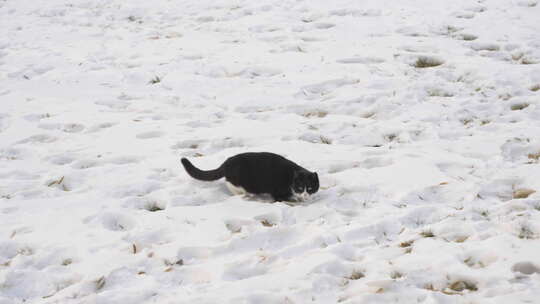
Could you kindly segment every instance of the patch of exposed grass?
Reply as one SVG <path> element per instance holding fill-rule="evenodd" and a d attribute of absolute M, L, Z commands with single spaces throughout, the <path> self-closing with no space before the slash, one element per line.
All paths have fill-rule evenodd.
<path fill-rule="evenodd" d="M 396 279 L 402 278 L 404 275 L 404 274 L 396 270 L 395 270 L 390 273 L 390 277 L 395 280 Z"/>
<path fill-rule="evenodd" d="M 539 161 L 540 159 L 540 151 L 539 151 L 535 153 L 530 153 L 528 154 L 528 158 L 535 161 Z"/>
<path fill-rule="evenodd" d="M 68 187 L 64 184 L 64 176 L 63 176 L 57 180 L 54 180 L 47 184 L 48 187 L 52 187 L 56 185 L 58 185 L 60 189 L 62 189 L 64 191 L 69 191 Z"/>
<path fill-rule="evenodd" d="M 405 248 L 408 247 L 412 246 L 412 245 L 414 242 L 414 240 L 410 240 L 410 241 L 401 242 L 399 245 L 399 247 Z"/>
<path fill-rule="evenodd" d="M 430 230 L 425 230 L 420 233 L 420 235 L 423 237 L 428 238 L 435 237 L 434 233 Z"/>
<path fill-rule="evenodd" d="M 481 124 L 480 122 L 481 125 L 486 125 L 492 122 L 490 121 L 492 120 L 486 119 L 485 120 L 481 120 Z"/>
<path fill-rule="evenodd" d="M 272 223 L 267 219 L 263 219 L 261 222 L 262 225 L 266 227 L 271 227 L 276 225 Z"/>
<path fill-rule="evenodd" d="M 362 278 L 365 277 L 364 273 L 358 270 L 353 270 L 353 271 L 350 276 L 346 277 L 350 280 L 357 280 Z"/>
<path fill-rule="evenodd" d="M 384 136 L 384 139 L 389 142 L 391 142 L 395 140 L 398 136 L 399 135 L 395 134 L 391 133 L 392 134 L 388 134 Z"/>
<path fill-rule="evenodd" d="M 151 212 L 161 211 L 165 209 L 162 205 L 161 207 L 159 203 L 158 205 L 158 202 L 153 201 L 151 202 L 150 202 L 144 206 L 144 209 Z"/>
<path fill-rule="evenodd" d="M 417 68 L 424 68 L 435 67 L 443 64 L 445 62 L 442 60 L 434 57 L 422 56 L 420 58 L 419 56 L 413 65 L 413 66 Z"/>
<path fill-rule="evenodd" d="M 528 107 L 530 105 L 527 103 L 517 103 L 512 105 L 511 106 L 511 110 L 515 111 L 518 110 L 522 110 Z"/>
<path fill-rule="evenodd" d="M 489 211 L 487 210 L 483 210 L 479 212 L 480 215 L 486 218 L 489 218 Z"/>
<path fill-rule="evenodd" d="M 313 111 L 307 112 L 302 115 L 302 116 L 307 117 L 312 117 L 323 118 L 328 115 L 328 112 L 323 110 L 315 110 Z"/>
<path fill-rule="evenodd" d="M 472 118 L 463 118 L 461 120 L 460 118 L 460 122 L 464 125 L 467 125 L 474 121 Z"/>
<path fill-rule="evenodd" d="M 472 41 L 477 39 L 478 37 L 476 35 L 470 34 L 461 34 L 460 36 L 462 40 L 468 41 Z"/>
<path fill-rule="evenodd" d="M 332 140 L 327 137 L 320 135 L 320 137 L 321 143 L 326 144 L 332 144 Z"/>
<path fill-rule="evenodd" d="M 453 94 L 442 89 L 438 88 L 431 88 L 427 89 L 427 92 L 430 97 L 453 97 Z"/>
<path fill-rule="evenodd" d="M 106 280 L 104 276 L 101 277 L 95 281 L 95 285 L 96 291 L 99 291 L 100 290 L 105 286 Z"/>
<path fill-rule="evenodd" d="M 477 284 L 473 282 L 464 280 L 458 280 L 448 285 L 448 288 L 453 291 L 460 292 L 467 290 L 470 291 L 477 291 L 478 289 Z"/>
<path fill-rule="evenodd" d="M 524 56 L 521 60 L 521 64 L 527 65 L 532 64 L 537 64 L 540 62 L 536 60 L 531 58 L 525 57 Z"/>
<path fill-rule="evenodd" d="M 521 188 L 513 191 L 513 198 L 516 199 L 523 199 L 528 197 L 532 194 L 536 192 L 535 190 L 525 188 Z"/>
<path fill-rule="evenodd" d="M 522 239 L 534 239 L 536 238 L 536 234 L 532 229 L 529 224 L 525 223 L 522 223 L 519 228 L 518 235 L 519 238 Z"/>
<path fill-rule="evenodd" d="M 155 84 L 160 83 L 162 79 L 158 76 L 156 76 L 150 80 L 149 83 L 150 84 Z"/>

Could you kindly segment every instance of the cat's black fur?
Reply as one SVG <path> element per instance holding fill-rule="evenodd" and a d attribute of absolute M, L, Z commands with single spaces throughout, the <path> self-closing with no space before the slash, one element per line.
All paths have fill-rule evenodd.
<path fill-rule="evenodd" d="M 295 163 L 277 154 L 266 152 L 251 152 L 249 153 L 243 153 L 230 157 L 217 169 L 206 171 L 201 170 L 197 168 L 186 158 L 182 158 L 182 164 L 189 175 L 196 179 L 206 181 L 213 181 L 225 177 L 227 181 L 237 187 L 242 187 L 246 191 L 253 194 L 269 194 L 277 201 L 287 201 L 293 199 L 296 194 L 306 193 L 310 195 L 318 191 L 319 187 L 319 182 L 317 173 L 308 171 Z"/>

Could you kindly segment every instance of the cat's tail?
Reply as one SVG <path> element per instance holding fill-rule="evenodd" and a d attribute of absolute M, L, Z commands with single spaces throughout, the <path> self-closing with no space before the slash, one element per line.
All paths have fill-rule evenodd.
<path fill-rule="evenodd" d="M 182 157 L 181 161 L 185 169 L 190 176 L 196 179 L 204 181 L 212 181 L 217 180 L 223 177 L 224 177 L 225 173 L 224 172 L 223 165 L 216 169 L 207 171 L 204 171 L 197 168 L 187 159 Z"/>

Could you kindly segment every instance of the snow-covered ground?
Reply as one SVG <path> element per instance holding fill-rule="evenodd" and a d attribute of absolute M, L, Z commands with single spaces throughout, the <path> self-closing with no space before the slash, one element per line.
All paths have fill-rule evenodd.
<path fill-rule="evenodd" d="M 60 0 L 48 1 L 3 0 L 0 9 L 0 303 L 470 303 L 539 303 L 540 287 L 540 3 L 536 0 L 380 1 L 222 0 L 184 1 Z M 292 205 L 230 195 L 223 182 L 203 183 L 189 178 L 178 161 L 184 155 L 204 170 L 214 168 L 231 155 L 248 151 L 278 152 L 321 176 L 321 190 L 310 202 Z"/>

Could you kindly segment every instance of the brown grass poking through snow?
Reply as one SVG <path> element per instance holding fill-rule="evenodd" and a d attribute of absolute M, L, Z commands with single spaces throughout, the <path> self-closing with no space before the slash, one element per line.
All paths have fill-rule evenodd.
<path fill-rule="evenodd" d="M 435 67 L 443 64 L 445 62 L 442 60 L 434 57 L 422 56 L 418 57 L 413 66 L 417 68 L 424 68 Z"/>

